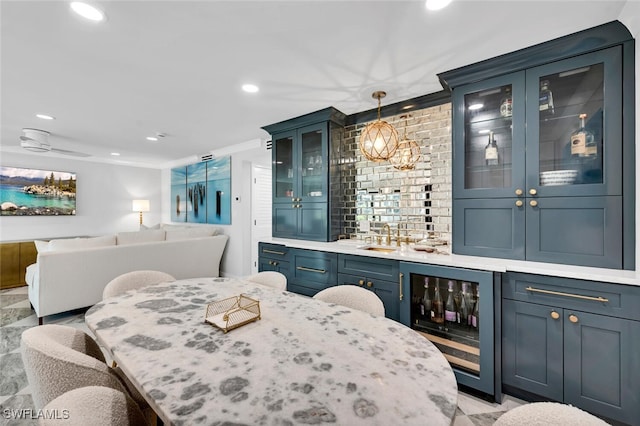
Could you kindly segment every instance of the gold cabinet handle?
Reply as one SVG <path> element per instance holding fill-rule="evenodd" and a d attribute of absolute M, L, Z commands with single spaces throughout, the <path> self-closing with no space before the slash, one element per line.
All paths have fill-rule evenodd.
<path fill-rule="evenodd" d="M 560 314 L 558 312 L 554 311 L 552 311 L 550 315 L 552 319 L 556 320 L 560 318 Z"/>
<path fill-rule="evenodd" d="M 574 323 L 578 323 L 579 320 L 577 316 L 573 314 L 572 314 L 568 316 L 570 317 L 569 318 L 570 322 Z"/>
<path fill-rule="evenodd" d="M 291 200 L 294 204 L 296 202 L 296 198 L 292 198 Z"/>
<path fill-rule="evenodd" d="M 531 207 L 536 207 L 538 204 L 539 203 L 535 200 L 531 200 L 529 204 L 530 204 Z"/>
<path fill-rule="evenodd" d="M 364 279 L 363 281 L 362 279 L 358 281 L 358 284 L 361 286 L 365 285 L 364 284 Z"/>
<path fill-rule="evenodd" d="M 517 200 L 515 203 L 516 206 L 518 207 L 522 207 L 523 205 L 523 201 L 521 200 Z"/>
<path fill-rule="evenodd" d="M 373 287 L 373 283 L 370 281 L 367 282 L 367 287 L 369 288 Z"/>
<path fill-rule="evenodd" d="M 402 301 L 403 299 L 403 293 L 402 289 L 403 279 L 404 274 L 400 272 L 399 275 L 399 300 Z"/>
<path fill-rule="evenodd" d="M 535 195 L 537 194 L 537 190 L 533 188 L 532 187 L 529 191 L 530 196 L 531 195 Z"/>
<path fill-rule="evenodd" d="M 267 249 L 262 249 L 263 253 L 268 253 L 280 255 L 284 255 L 286 254 L 285 252 L 281 252 Z"/>
<path fill-rule="evenodd" d="M 518 188 L 518 189 L 515 190 L 515 194 L 518 196 L 524 195 L 523 194 L 523 190 Z"/>
<path fill-rule="evenodd" d="M 576 298 L 586 300 L 596 301 L 605 303 L 609 301 L 608 299 L 600 296 L 597 297 L 580 295 L 576 294 L 560 292 L 548 290 L 534 288 L 528 285 L 525 290 L 533 292 L 560 296 Z"/>
<path fill-rule="evenodd" d="M 326 270 L 322 269 L 309 268 L 300 266 L 297 266 L 296 269 L 299 270 L 303 271 L 319 273 L 323 274 L 326 273 Z"/>

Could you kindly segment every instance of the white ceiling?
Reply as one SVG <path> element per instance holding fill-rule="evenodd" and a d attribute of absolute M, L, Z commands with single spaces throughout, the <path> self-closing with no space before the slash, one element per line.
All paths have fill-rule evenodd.
<path fill-rule="evenodd" d="M 92 1 L 106 12 L 107 20 L 97 25 L 73 15 L 67 1 L 0 1 L 1 60 L 0 65 L 1 120 L 0 151 L 22 153 L 18 139 L 24 126 L 50 131 L 52 147 L 88 153 L 96 160 L 112 159 L 110 152 L 121 152 L 117 161 L 154 166 L 267 136 L 262 126 L 332 106 L 348 114 L 376 108 L 371 92 L 384 89 L 388 94 L 383 105 L 442 90 L 435 74 L 618 19 L 626 1 L 507 1 L 457 0 L 440 12 L 428 12 L 421 1 Z M 239 87 L 246 82 L 256 83 L 262 89 L 256 94 L 243 93 Z M 155 143 L 144 140 L 159 131 L 169 136 Z M 56 121 L 44 121 L 35 117 L 36 112 L 55 115 Z"/>

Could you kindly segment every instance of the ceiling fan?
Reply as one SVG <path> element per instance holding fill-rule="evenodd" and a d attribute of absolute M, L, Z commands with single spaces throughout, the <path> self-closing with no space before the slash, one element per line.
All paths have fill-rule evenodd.
<path fill-rule="evenodd" d="M 61 149 L 53 148 L 48 140 L 50 132 L 42 130 L 30 128 L 22 128 L 23 135 L 19 137 L 21 143 L 21 147 L 29 151 L 41 153 L 50 152 L 79 157 L 89 157 L 90 155 L 85 153 Z"/>

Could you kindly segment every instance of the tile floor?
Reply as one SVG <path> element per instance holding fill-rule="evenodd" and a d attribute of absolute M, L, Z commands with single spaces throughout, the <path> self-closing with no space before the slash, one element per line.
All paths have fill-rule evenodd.
<path fill-rule="evenodd" d="M 10 410 L 23 409 L 34 409 L 28 382 L 24 371 L 20 353 L 20 335 L 26 329 L 37 325 L 37 318 L 31 309 L 27 296 L 27 286 L 0 291 L 0 425 L 30 426 L 37 425 L 37 421 L 11 419 Z M 490 403 L 467 393 L 459 392 L 458 407 L 453 426 L 485 426 L 492 425 L 501 414 L 524 403 L 524 402 L 509 396 L 505 396 L 502 404 Z M 84 312 L 75 312 L 50 316 L 46 318 L 45 323 L 63 324 L 78 328 L 90 334 L 84 323 Z"/>

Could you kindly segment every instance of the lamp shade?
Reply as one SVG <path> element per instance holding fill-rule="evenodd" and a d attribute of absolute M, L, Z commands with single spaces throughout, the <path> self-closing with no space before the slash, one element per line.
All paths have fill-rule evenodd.
<path fill-rule="evenodd" d="M 132 211 L 137 212 L 148 212 L 150 209 L 150 205 L 149 200 L 133 200 L 132 205 Z"/>

